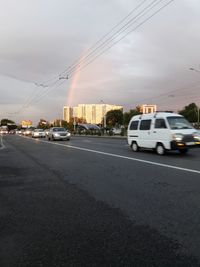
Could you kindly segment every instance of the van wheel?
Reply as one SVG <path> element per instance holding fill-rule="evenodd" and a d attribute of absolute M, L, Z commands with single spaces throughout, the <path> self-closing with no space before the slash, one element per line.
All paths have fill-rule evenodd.
<path fill-rule="evenodd" d="M 159 155 L 164 155 L 165 153 L 165 149 L 163 145 L 164 144 L 159 143 L 158 145 L 157 143 L 156 149 L 156 153 Z"/>
<path fill-rule="evenodd" d="M 138 147 L 137 142 L 133 142 L 131 147 L 134 152 L 138 152 L 139 150 L 139 145 Z"/>

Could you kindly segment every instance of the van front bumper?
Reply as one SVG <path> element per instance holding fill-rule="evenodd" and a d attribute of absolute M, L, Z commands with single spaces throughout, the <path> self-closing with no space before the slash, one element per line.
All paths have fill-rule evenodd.
<path fill-rule="evenodd" d="M 171 149 L 173 150 L 177 150 L 177 149 L 179 150 L 189 148 L 195 148 L 200 147 L 200 141 L 187 142 L 175 141 L 171 141 Z"/>

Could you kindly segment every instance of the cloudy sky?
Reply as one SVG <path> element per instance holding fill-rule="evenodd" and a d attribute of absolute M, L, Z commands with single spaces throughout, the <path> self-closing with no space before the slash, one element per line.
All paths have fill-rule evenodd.
<path fill-rule="evenodd" d="M 22 119 L 31 119 L 36 123 L 41 117 L 49 120 L 62 117 L 62 105 L 74 106 L 83 103 L 103 103 L 123 105 L 125 110 L 133 108 L 138 104 L 148 103 L 158 105 L 159 110 L 177 110 L 192 102 L 196 102 L 200 107 L 200 72 L 188 70 L 192 67 L 200 71 L 200 35 L 199 31 L 200 19 L 200 0 L 175 0 L 161 10 L 170 0 L 56 0 L 0 0 L 0 119 L 7 117 L 18 122 Z M 58 79 L 65 77 L 70 79 Z M 145 22 L 151 15 L 152 17 Z"/>

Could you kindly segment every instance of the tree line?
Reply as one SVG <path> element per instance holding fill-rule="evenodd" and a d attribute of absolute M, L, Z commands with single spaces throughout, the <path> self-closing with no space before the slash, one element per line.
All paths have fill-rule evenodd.
<path fill-rule="evenodd" d="M 122 126 L 126 128 L 128 125 L 130 120 L 133 116 L 141 114 L 139 106 L 138 105 L 135 109 L 131 109 L 128 111 L 123 113 L 123 111 L 121 110 L 112 110 L 107 112 L 106 115 L 106 124 L 107 128 L 111 128 L 114 127 L 118 128 Z M 190 103 L 190 104 L 186 106 L 181 110 L 178 113 L 183 116 L 191 123 L 198 128 L 200 128 L 200 122 L 199 124 L 200 116 L 200 110 L 196 104 L 194 103 Z M 57 120 L 52 124 L 43 119 L 39 119 L 41 120 L 38 122 L 37 128 L 41 128 L 45 129 L 49 128 L 53 126 L 59 127 L 60 126 L 68 128 L 69 130 L 73 130 L 74 128 L 74 122 L 76 122 L 76 124 L 81 123 L 86 123 L 85 119 L 81 118 L 73 118 L 68 122 L 67 122 L 63 120 Z M 14 121 L 7 119 L 2 119 L 0 123 L 0 126 L 8 126 L 8 128 L 13 129 L 17 128 L 17 127 Z M 102 118 L 102 122 L 99 126 L 104 127 L 104 122 Z"/>

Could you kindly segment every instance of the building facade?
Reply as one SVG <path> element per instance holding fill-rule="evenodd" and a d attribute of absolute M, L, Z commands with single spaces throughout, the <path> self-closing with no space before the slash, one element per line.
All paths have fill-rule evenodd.
<path fill-rule="evenodd" d="M 63 119 L 67 121 L 68 122 L 73 118 L 80 118 L 84 120 L 88 123 L 95 124 L 101 124 L 107 112 L 113 110 L 123 110 L 123 106 L 104 104 L 80 104 L 76 107 L 71 108 L 69 107 L 63 107 Z"/>
<path fill-rule="evenodd" d="M 140 106 L 140 112 L 144 114 L 151 113 L 153 113 L 157 111 L 157 106 L 155 105 L 144 104 Z"/>
<path fill-rule="evenodd" d="M 70 107 L 64 106 L 63 109 L 63 120 L 67 121 L 68 123 L 70 120 L 73 116 L 73 109 Z"/>
<path fill-rule="evenodd" d="M 25 128 L 32 127 L 32 125 L 33 125 L 31 120 L 22 120 L 21 123 L 22 128 Z"/>

